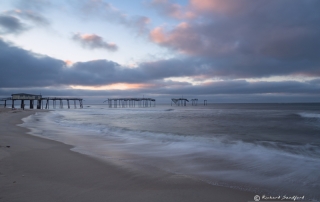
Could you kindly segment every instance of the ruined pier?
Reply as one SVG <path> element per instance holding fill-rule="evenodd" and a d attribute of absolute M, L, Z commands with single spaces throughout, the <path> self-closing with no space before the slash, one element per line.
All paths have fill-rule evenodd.
<path fill-rule="evenodd" d="M 77 108 L 77 100 L 79 103 L 79 108 L 83 108 L 83 99 L 81 98 L 61 97 L 42 97 L 42 95 L 36 95 L 30 94 L 20 93 L 18 94 L 14 94 L 10 97 L 5 98 L 1 98 L 0 101 L 4 101 L 4 105 L 5 109 L 7 106 L 7 102 L 11 100 L 11 104 L 12 108 L 15 108 L 15 102 L 20 101 L 20 106 L 23 110 L 25 107 L 25 102 L 26 104 L 29 100 L 29 108 L 33 110 L 36 106 L 36 109 L 50 109 L 50 100 L 52 104 L 52 108 L 55 109 L 57 108 L 57 103 L 58 101 L 58 106 L 59 108 L 63 108 L 63 101 L 67 102 L 67 106 L 69 110 L 70 108 L 70 101 L 72 102 L 73 100 L 73 104 L 74 108 Z M 43 102 L 45 102 L 45 106 L 44 107 Z"/>
<path fill-rule="evenodd" d="M 171 101 L 172 99 L 171 103 L 171 107 L 173 102 L 176 106 L 186 106 L 186 103 L 190 101 L 189 100 L 185 98 L 172 98 Z"/>
<path fill-rule="evenodd" d="M 104 101 L 104 103 L 107 102 L 110 109 L 111 108 L 120 108 L 137 107 L 155 107 L 156 105 L 156 100 L 152 98 L 112 98 Z"/>

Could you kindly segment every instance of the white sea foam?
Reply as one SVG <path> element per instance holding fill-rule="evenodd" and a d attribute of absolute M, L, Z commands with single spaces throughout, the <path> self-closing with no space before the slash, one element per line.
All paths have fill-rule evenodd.
<path fill-rule="evenodd" d="M 308 118 L 315 118 L 320 119 L 320 114 L 318 113 L 314 113 L 300 112 L 302 113 L 298 113 L 301 117 Z"/>

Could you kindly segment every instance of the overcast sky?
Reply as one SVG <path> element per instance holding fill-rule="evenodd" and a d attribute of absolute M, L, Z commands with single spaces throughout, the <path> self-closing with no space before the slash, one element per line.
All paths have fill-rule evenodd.
<path fill-rule="evenodd" d="M 98 103 L 112 97 L 152 97 L 164 102 L 179 97 L 206 99 L 210 102 L 320 102 L 320 0 L 154 0 L 12 0 L 1 0 L 0 5 L 0 97 L 7 97 L 14 93 L 33 93 L 48 96 L 81 96 Z"/>

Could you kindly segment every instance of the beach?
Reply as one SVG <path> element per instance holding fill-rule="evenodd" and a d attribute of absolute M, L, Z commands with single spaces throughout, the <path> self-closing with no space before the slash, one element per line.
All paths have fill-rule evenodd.
<path fill-rule="evenodd" d="M 117 166 L 106 161 L 72 151 L 70 150 L 72 146 L 51 140 L 37 137 L 27 134 L 28 129 L 16 125 L 22 123 L 21 119 L 37 112 L 46 113 L 39 110 L 21 110 L 1 109 L 0 116 L 0 201 L 103 201 L 212 201 L 229 202 L 253 201 L 254 193 L 218 186 L 211 185 L 202 181 L 186 176 L 163 171 L 151 169 L 145 173 L 138 172 Z"/>

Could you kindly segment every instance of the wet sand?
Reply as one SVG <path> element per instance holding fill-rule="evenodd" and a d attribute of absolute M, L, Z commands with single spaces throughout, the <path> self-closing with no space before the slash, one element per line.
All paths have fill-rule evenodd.
<path fill-rule="evenodd" d="M 115 202 L 120 201 L 141 202 L 145 201 L 152 202 L 171 202 L 205 201 L 216 202 L 242 202 L 253 201 L 254 193 L 247 192 L 228 188 L 210 185 L 204 182 L 184 176 L 173 174 L 158 170 L 154 176 L 151 170 L 149 173 L 138 173 L 95 158 L 71 151 L 72 146 L 67 145 L 62 143 L 37 137 L 27 134 L 28 129 L 16 125 L 22 123 L 21 119 L 36 112 L 47 113 L 42 110 L 22 110 L 0 109 L 0 201 L 31 201 L 35 202 L 66 201 L 90 201 L 95 202 L 104 201 L 110 201 Z"/>

